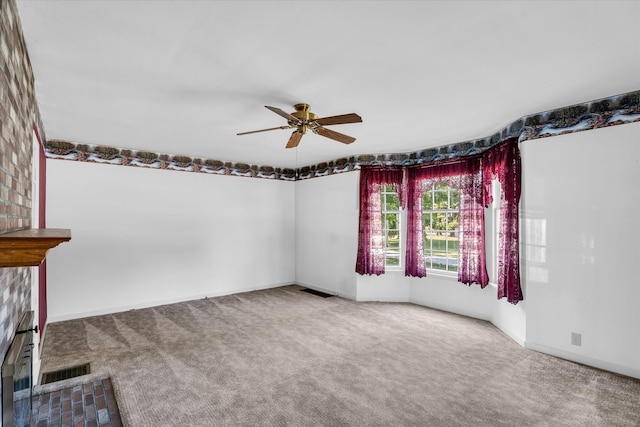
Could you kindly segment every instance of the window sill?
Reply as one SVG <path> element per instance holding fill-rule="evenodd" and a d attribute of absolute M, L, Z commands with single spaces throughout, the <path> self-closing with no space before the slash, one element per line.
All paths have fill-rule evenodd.
<path fill-rule="evenodd" d="M 427 277 L 431 277 L 435 276 L 439 278 L 450 279 L 457 281 L 457 272 L 446 272 L 441 270 L 427 269 Z"/>
<path fill-rule="evenodd" d="M 444 272 L 440 270 L 427 269 L 427 274 L 425 278 L 434 278 L 453 281 L 457 282 L 457 272 Z M 386 266 L 385 269 L 385 274 L 400 274 L 404 275 L 404 268 L 395 266 L 394 267 L 390 267 Z M 492 289 L 497 290 L 497 283 L 490 281 L 487 285 L 487 287 L 491 287 Z"/>

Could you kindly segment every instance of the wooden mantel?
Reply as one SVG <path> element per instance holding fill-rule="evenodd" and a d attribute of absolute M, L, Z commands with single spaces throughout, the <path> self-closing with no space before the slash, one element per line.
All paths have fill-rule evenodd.
<path fill-rule="evenodd" d="M 58 245 L 71 239 L 71 232 L 67 229 L 27 229 L 1 234 L 0 235 L 0 267 L 9 267 L 38 266 L 44 259 L 48 250 Z"/>

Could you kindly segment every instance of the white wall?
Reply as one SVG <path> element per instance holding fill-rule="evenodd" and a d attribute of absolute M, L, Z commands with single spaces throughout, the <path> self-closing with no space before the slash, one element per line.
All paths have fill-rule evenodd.
<path fill-rule="evenodd" d="M 527 300 L 524 280 L 522 275 L 521 278 L 525 300 L 520 302 L 516 305 L 509 303 L 505 298 L 498 300 L 496 299 L 497 291 L 497 286 L 494 284 L 489 284 L 492 296 L 490 321 L 497 327 L 519 344 L 525 347 L 526 339 L 527 307 Z"/>
<path fill-rule="evenodd" d="M 525 225 L 522 233 L 527 307 L 526 338 L 528 347 L 583 363 L 640 378 L 640 287 L 637 282 L 640 265 L 640 189 L 640 123 L 635 123 L 526 142 L 522 143 L 524 193 L 520 208 Z M 571 332 L 581 333 L 582 346 L 571 345 Z"/>
<path fill-rule="evenodd" d="M 384 274 L 380 275 L 356 275 L 357 289 L 357 294 L 356 299 L 359 301 L 374 301 L 397 302 L 410 302 L 411 282 L 404 275 L 404 271 L 392 270 L 386 270 Z"/>
<path fill-rule="evenodd" d="M 47 205 L 48 228 L 71 228 L 72 240 L 59 246 L 48 254 L 48 285 L 49 321 L 54 321 L 190 299 L 238 292 L 293 283 L 295 279 L 295 246 L 294 184 L 289 182 L 106 165 L 50 159 L 47 163 L 48 183 Z"/>
<path fill-rule="evenodd" d="M 356 282 L 355 267 L 357 248 L 359 198 L 358 197 L 359 173 L 345 173 L 296 182 L 296 278 L 299 284 L 356 300 Z"/>
<path fill-rule="evenodd" d="M 496 287 L 488 286 L 483 289 L 478 285 L 469 286 L 458 282 L 456 277 L 447 277 L 429 273 L 427 277 L 407 279 L 411 281 L 411 302 L 485 320 L 491 320 L 491 313 L 492 305 L 496 297 Z"/>

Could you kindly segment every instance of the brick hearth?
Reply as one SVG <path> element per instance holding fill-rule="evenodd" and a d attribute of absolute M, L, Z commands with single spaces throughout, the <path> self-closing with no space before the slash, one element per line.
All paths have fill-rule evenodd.
<path fill-rule="evenodd" d="M 32 425 L 36 427 L 120 427 L 122 422 L 110 379 L 105 379 L 86 384 L 33 396 Z"/>

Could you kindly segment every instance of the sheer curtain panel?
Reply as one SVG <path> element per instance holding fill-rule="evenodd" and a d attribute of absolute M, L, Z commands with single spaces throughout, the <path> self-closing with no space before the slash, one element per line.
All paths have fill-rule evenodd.
<path fill-rule="evenodd" d="M 489 281 L 486 264 L 484 222 L 483 191 L 481 169 L 481 156 L 475 156 L 470 158 L 462 159 L 443 164 L 431 165 L 422 165 L 408 168 L 406 184 L 407 214 L 407 242 L 405 272 L 405 276 L 426 277 L 426 269 L 424 259 L 424 233 L 422 217 L 422 198 L 424 193 L 430 190 L 435 183 L 443 182 L 461 191 L 460 210 L 459 251 L 458 281 L 467 284 L 477 283 L 484 287 Z"/>
<path fill-rule="evenodd" d="M 356 272 L 363 275 L 379 275 L 385 273 L 385 261 L 383 227 L 382 222 L 381 191 L 384 186 L 388 185 L 393 187 L 402 203 L 404 199 L 403 190 L 403 177 L 404 173 L 402 167 L 390 167 L 362 166 L 360 173 L 360 200 L 358 249 L 356 265 Z"/>
<path fill-rule="evenodd" d="M 483 170 L 484 206 L 488 206 L 492 202 L 491 187 L 491 181 L 497 178 L 501 185 L 500 218 L 498 245 L 498 299 L 506 297 L 508 302 L 515 304 L 524 299 L 520 284 L 519 259 L 519 212 L 518 208 L 521 192 L 521 160 L 517 138 L 511 138 L 484 152 L 482 160 Z"/>

